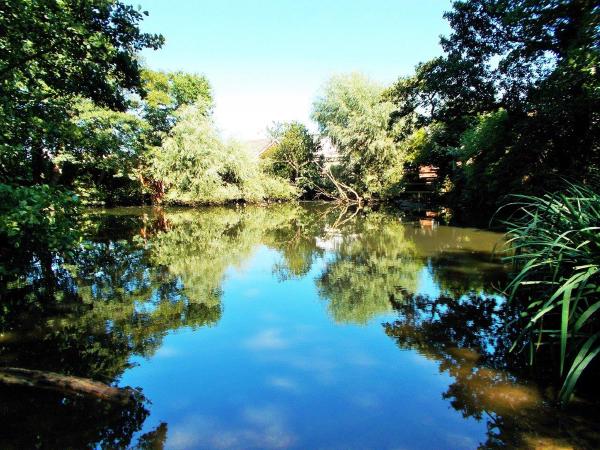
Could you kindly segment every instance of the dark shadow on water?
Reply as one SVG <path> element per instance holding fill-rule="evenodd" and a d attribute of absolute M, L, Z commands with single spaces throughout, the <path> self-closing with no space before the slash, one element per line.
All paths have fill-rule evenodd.
<path fill-rule="evenodd" d="M 562 410 L 552 406 L 541 385 L 530 381 L 534 376 L 520 354 L 510 351 L 511 345 L 519 330 L 514 327 L 514 320 L 518 314 L 502 298 L 495 296 L 464 295 L 458 298 L 442 296 L 435 298 L 408 294 L 402 300 L 393 302 L 398 319 L 382 324 L 386 333 L 400 348 L 414 350 L 424 357 L 437 363 L 439 371 L 451 377 L 452 382 L 441 396 L 464 417 L 486 422 L 487 440 L 480 443 L 480 448 L 597 448 L 600 438 L 595 418 L 600 411 L 592 404 L 571 405 L 570 409 Z"/>

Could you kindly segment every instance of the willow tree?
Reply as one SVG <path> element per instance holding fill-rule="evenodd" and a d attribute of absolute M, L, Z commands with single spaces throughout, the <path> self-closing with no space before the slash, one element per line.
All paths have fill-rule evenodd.
<path fill-rule="evenodd" d="M 285 200 L 295 198 L 296 194 L 295 189 L 282 179 L 266 175 L 261 170 L 257 160 L 234 143 L 224 143 L 218 134 L 211 118 L 206 113 L 205 105 L 200 102 L 180 108 L 177 113 L 178 121 L 160 147 L 153 154 L 151 170 L 154 178 L 161 181 L 164 187 L 164 201 L 176 204 L 219 204 L 238 201 L 260 202 L 266 200 Z"/>
<path fill-rule="evenodd" d="M 334 172 L 339 175 L 339 181 L 356 191 L 362 198 L 373 198 L 384 197 L 391 186 L 399 180 L 402 171 L 404 156 L 388 129 L 391 114 L 394 110 L 394 105 L 383 97 L 384 88 L 361 75 L 355 74 L 333 77 L 325 86 L 322 93 L 313 104 L 312 118 L 318 123 L 321 134 L 330 138 L 342 157 L 342 162 Z"/>

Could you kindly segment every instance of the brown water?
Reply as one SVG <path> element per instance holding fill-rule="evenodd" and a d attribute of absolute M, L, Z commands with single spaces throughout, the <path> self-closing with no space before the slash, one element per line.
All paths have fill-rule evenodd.
<path fill-rule="evenodd" d="M 506 270 L 492 252 L 502 242 L 499 234 L 474 229 L 440 226 L 434 220 L 410 221 L 398 212 L 352 212 L 321 205 L 290 205 L 182 210 L 123 209 L 91 212 L 81 225 L 86 238 L 71 260 L 54 259 L 52 280 L 42 280 L 39 266 L 33 265 L 19 283 L 4 287 L 0 342 L 0 364 L 77 376 L 121 387 L 141 387 L 141 393 L 126 406 L 38 388 L 2 387 L 0 448 L 321 448 L 325 449 L 402 448 L 598 448 L 600 443 L 591 406 L 580 402 L 564 412 L 554 408 L 548 400 L 552 393 L 531 381 L 531 373 L 518 354 L 508 352 L 517 331 L 506 325 L 515 314 L 497 292 Z"/>

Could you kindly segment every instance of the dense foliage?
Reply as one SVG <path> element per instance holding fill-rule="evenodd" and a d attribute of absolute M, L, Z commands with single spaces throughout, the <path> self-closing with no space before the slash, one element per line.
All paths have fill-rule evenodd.
<path fill-rule="evenodd" d="M 305 125 L 298 122 L 276 124 L 270 131 L 271 137 L 275 144 L 261 156 L 268 172 L 287 180 L 298 188 L 304 198 L 313 198 L 319 195 L 323 183 L 321 172 L 323 161 L 323 157 L 319 153 L 320 148 L 314 137 L 309 132 Z"/>
<path fill-rule="evenodd" d="M 226 144 L 219 137 L 210 119 L 200 107 L 193 105 L 180 110 L 178 114 L 178 122 L 164 141 L 162 147 L 158 148 L 152 158 L 151 172 L 154 178 L 163 181 L 164 200 L 170 203 L 191 205 L 198 204 L 217 204 L 235 201 L 259 202 L 269 200 L 287 200 L 295 198 L 296 193 L 292 186 L 281 179 L 264 174 L 260 169 L 258 162 L 234 143 Z"/>
<path fill-rule="evenodd" d="M 357 74 L 332 78 L 325 87 L 322 94 L 314 103 L 312 117 L 319 125 L 322 135 L 329 137 L 339 152 L 342 160 L 337 169 L 340 179 L 359 193 L 363 198 L 383 198 L 389 189 L 401 176 L 404 156 L 401 150 L 387 129 L 390 116 L 394 108 L 393 104 L 382 97 L 384 88 Z"/>
<path fill-rule="evenodd" d="M 115 111 L 97 106 L 89 100 L 80 100 L 75 105 L 72 119 L 73 143 L 51 159 L 59 174 L 56 182 L 76 192 L 84 203 L 93 205 L 140 204 L 156 197 L 160 192 L 162 180 L 153 178 L 150 169 L 154 149 L 161 146 L 163 141 L 178 121 L 177 110 L 193 104 L 205 115 L 209 115 L 212 108 L 212 96 L 208 80 L 203 76 L 194 74 L 159 72 L 143 69 L 142 74 L 142 92 L 145 97 L 133 96 L 128 97 L 128 111 Z"/>
<path fill-rule="evenodd" d="M 516 199 L 520 207 L 517 218 L 506 223 L 510 229 L 512 248 L 516 253 L 510 257 L 519 271 L 508 287 L 511 298 L 515 301 L 525 297 L 526 308 L 522 315 L 526 321 L 523 334 L 530 345 L 531 359 L 537 353 L 544 351 L 547 346 L 558 347 L 559 361 L 559 374 L 563 382 L 561 400 L 568 401 L 578 380 L 587 366 L 593 363 L 595 358 L 600 352 L 600 250 L 600 195 L 592 189 L 571 185 L 563 192 L 536 197 L 521 196 Z"/>
<path fill-rule="evenodd" d="M 419 129 L 425 130 L 429 142 L 417 148 L 419 162 L 439 166 L 442 180 L 446 179 L 450 192 L 448 199 L 458 210 L 486 222 L 505 196 L 512 193 L 539 193 L 560 185 L 559 175 L 586 182 L 589 177 L 589 168 L 597 167 L 600 154 L 599 132 L 600 82 L 598 67 L 600 55 L 600 16 L 597 2 L 577 0 L 557 2 L 550 0 L 469 0 L 454 2 L 452 11 L 446 14 L 453 32 L 441 40 L 445 55 L 418 66 L 413 76 L 400 79 L 387 93 L 397 106 L 393 118 L 403 125 L 399 140 Z"/>
<path fill-rule="evenodd" d="M 51 158 L 72 142 L 70 117 L 73 103 L 79 97 L 87 98 L 99 105 L 123 111 L 127 106 L 126 91 L 136 91 L 142 87 L 137 52 L 144 48 L 159 48 L 163 37 L 141 33 L 138 25 L 144 14 L 132 7 L 116 0 L 55 1 L 5 0 L 0 3 L 0 82 L 1 90 L 0 113 L 0 182 L 49 183 L 53 175 Z"/>

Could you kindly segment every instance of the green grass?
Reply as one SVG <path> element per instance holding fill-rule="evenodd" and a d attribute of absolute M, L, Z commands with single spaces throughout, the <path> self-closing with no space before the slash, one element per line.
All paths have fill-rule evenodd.
<path fill-rule="evenodd" d="M 515 201 L 508 206 L 517 208 L 517 212 L 504 222 L 508 229 L 509 242 L 512 252 L 509 258 L 515 266 L 515 274 L 506 291 L 510 300 L 523 302 L 522 314 L 525 325 L 521 338 L 529 342 L 531 363 L 540 351 L 552 351 L 551 347 L 558 348 L 560 374 L 562 385 L 559 395 L 561 402 L 568 402 L 581 375 L 600 352 L 600 195 L 588 187 L 569 183 L 564 191 L 542 196 L 515 196 Z"/>

